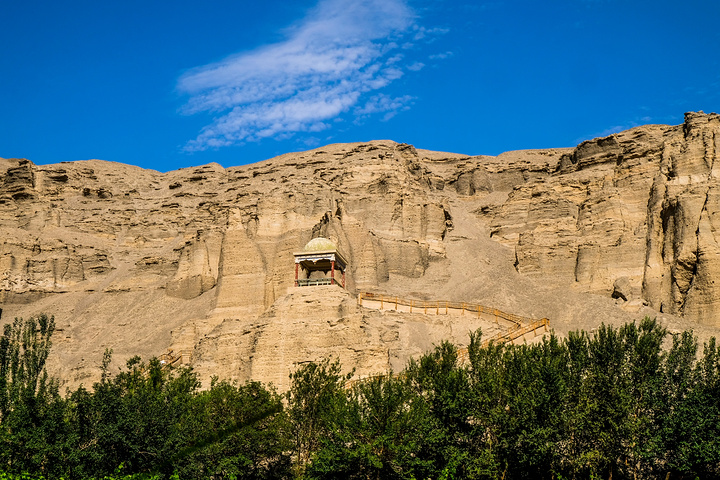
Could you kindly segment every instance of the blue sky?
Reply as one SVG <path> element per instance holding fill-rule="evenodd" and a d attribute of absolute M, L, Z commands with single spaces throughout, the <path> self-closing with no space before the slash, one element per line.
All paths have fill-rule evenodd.
<path fill-rule="evenodd" d="M 306 150 L 330 143 L 389 139 L 432 150 L 493 155 L 509 150 L 574 146 L 581 141 L 647 123 L 681 124 L 685 111 L 720 112 L 720 1 L 570 0 L 472 2 L 427 0 L 162 1 L 29 1 L 0 3 L 0 157 L 25 157 L 39 164 L 95 158 L 133 164 L 163 171 L 216 161 L 226 167 L 259 161 L 290 151 Z"/>

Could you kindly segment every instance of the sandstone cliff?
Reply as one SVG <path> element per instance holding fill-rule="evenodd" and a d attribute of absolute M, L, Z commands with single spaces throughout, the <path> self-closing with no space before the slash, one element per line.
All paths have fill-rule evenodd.
<path fill-rule="evenodd" d="M 55 315 L 60 330 L 56 336 L 53 368 L 70 386 L 93 381 L 104 349 L 112 347 L 119 362 L 134 354 L 159 355 L 169 348 L 186 356 L 203 377 L 256 378 L 284 386 L 292 366 L 330 354 L 364 374 L 402 367 L 405 361 L 444 338 L 466 341 L 466 332 L 479 326 L 490 333 L 494 326 L 477 321 L 370 310 L 356 305 L 355 293 L 369 291 L 426 299 L 477 302 L 529 317 L 548 317 L 558 332 L 636 319 L 644 315 L 657 316 L 672 329 L 691 327 L 706 338 L 720 327 L 720 293 L 714 277 L 720 269 L 716 231 L 720 226 L 718 185 L 720 145 L 720 116 L 690 112 L 681 126 L 648 125 L 581 144 L 575 148 L 510 152 L 494 157 L 429 152 L 389 141 L 334 145 L 226 170 L 216 164 L 163 173 L 97 160 L 38 166 L 27 160 L 0 159 L 0 300 L 4 321 L 44 311 Z M 317 235 L 332 239 L 349 260 L 347 293 L 338 287 L 293 289 L 293 253 Z"/>

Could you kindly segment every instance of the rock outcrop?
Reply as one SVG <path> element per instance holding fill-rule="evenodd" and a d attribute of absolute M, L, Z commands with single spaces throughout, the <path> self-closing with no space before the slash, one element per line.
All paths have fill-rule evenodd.
<path fill-rule="evenodd" d="M 0 159 L 0 300 L 6 320 L 43 311 L 55 315 L 59 328 L 54 347 L 53 369 L 71 386 L 93 381 L 105 347 L 113 349 L 118 363 L 133 355 L 159 355 L 169 348 L 185 354 L 205 380 L 213 375 L 241 380 L 255 378 L 286 386 L 287 368 L 330 354 L 364 374 L 395 367 L 448 336 L 461 343 L 476 325 L 427 317 L 371 312 L 354 304 L 353 295 L 364 290 L 416 298 L 476 302 L 530 317 L 548 317 L 559 332 L 634 319 L 646 314 L 658 317 L 673 329 L 692 327 L 702 335 L 713 334 L 720 325 L 719 254 L 716 234 L 719 224 L 720 116 L 690 112 L 681 126 L 648 125 L 590 141 L 573 148 L 508 152 L 495 157 L 431 152 L 388 141 L 331 145 L 312 151 L 288 154 L 252 165 L 224 169 L 216 164 L 163 173 L 97 160 L 38 166 L 27 160 Z M 347 292 L 335 287 L 294 289 L 293 253 L 315 236 L 329 237 L 349 260 Z"/>
<path fill-rule="evenodd" d="M 717 114 L 688 113 L 684 124 L 678 127 L 643 126 L 605 138 L 585 142 L 563 156 L 542 181 L 519 185 L 493 214 L 493 237 L 516 250 L 518 271 L 527 275 L 547 277 L 585 291 L 597 293 L 611 292 L 616 279 L 627 277 L 633 291 L 642 296 L 657 311 L 679 315 L 706 325 L 720 327 L 720 287 L 714 280 L 720 259 L 715 231 L 719 228 L 717 213 L 720 142 L 720 118 Z"/>

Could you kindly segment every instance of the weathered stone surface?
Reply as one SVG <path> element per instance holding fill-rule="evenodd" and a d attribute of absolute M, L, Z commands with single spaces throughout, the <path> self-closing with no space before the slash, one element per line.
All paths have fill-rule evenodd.
<path fill-rule="evenodd" d="M 632 297 L 632 288 L 628 277 L 621 277 L 614 281 L 613 287 L 613 291 L 611 297 L 617 299 L 621 299 L 624 301 L 629 301 Z"/>
<path fill-rule="evenodd" d="M 0 159 L 0 298 L 5 320 L 44 311 L 55 315 L 61 329 L 56 340 L 53 368 L 70 386 L 95 379 L 104 348 L 112 348 L 119 363 L 133 355 L 158 355 L 168 348 L 187 353 L 205 381 L 212 375 L 241 380 L 255 378 L 284 386 L 291 366 L 332 354 L 363 375 L 402 366 L 407 359 L 449 336 L 461 344 L 475 325 L 445 319 L 370 311 L 354 304 L 355 293 L 369 291 L 416 298 L 480 303 L 521 315 L 550 318 L 558 333 L 655 315 L 674 330 L 692 325 L 701 336 L 715 333 L 720 325 L 719 245 L 715 239 L 719 218 L 720 118 L 715 114 L 689 113 L 681 126 L 649 125 L 583 143 L 575 148 L 507 152 L 496 157 L 431 152 L 388 141 L 336 145 L 285 155 L 256 164 L 225 169 L 215 164 L 163 173 L 97 160 L 38 166 L 26 160 Z M 338 289 L 294 289 L 293 253 L 318 235 L 332 240 L 348 259 L 347 294 Z M 614 290 L 632 298 L 617 304 L 611 297 Z"/>
<path fill-rule="evenodd" d="M 491 336 L 503 329 L 499 325 L 478 319 L 473 315 L 457 316 L 413 314 L 388 310 L 379 311 L 358 306 L 356 296 L 337 286 L 291 288 L 265 312 L 253 321 L 245 319 L 226 319 L 209 334 L 203 337 L 194 349 L 194 367 L 205 379 L 218 371 L 230 371 L 233 379 L 260 378 L 272 383 L 282 390 L 289 388 L 289 373 L 301 364 L 317 360 L 319 351 L 325 356 L 339 359 L 345 367 L 353 366 L 362 375 L 381 374 L 391 370 L 400 371 L 412 356 L 418 356 L 432 348 L 434 343 L 443 338 L 466 346 L 469 332 L 481 328 L 485 335 Z"/>
<path fill-rule="evenodd" d="M 716 227 L 716 200 L 720 120 L 717 114 L 688 113 L 684 126 L 643 126 L 605 138 L 585 142 L 561 157 L 551 173 L 539 182 L 527 183 L 515 188 L 500 208 L 492 211 L 493 237 L 516 249 L 518 272 L 534 276 L 551 277 L 557 282 L 593 293 L 612 292 L 614 280 L 621 276 L 627 277 L 634 290 L 642 290 L 642 295 L 657 311 L 673 313 L 707 325 L 720 326 L 720 299 L 711 273 L 718 261 L 717 244 L 712 233 Z"/>

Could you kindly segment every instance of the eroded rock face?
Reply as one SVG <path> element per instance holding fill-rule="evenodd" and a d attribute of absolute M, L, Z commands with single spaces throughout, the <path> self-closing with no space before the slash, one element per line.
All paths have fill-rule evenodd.
<path fill-rule="evenodd" d="M 0 160 L 0 299 L 6 320 L 43 311 L 55 315 L 60 329 L 55 342 L 55 371 L 71 385 L 94 379 L 104 348 L 112 348 L 119 362 L 132 355 L 155 356 L 169 348 L 189 353 L 202 377 L 255 378 L 284 385 L 288 365 L 335 354 L 362 372 L 375 373 L 382 367 L 401 368 L 404 360 L 445 337 L 449 327 L 431 327 L 438 319 L 402 320 L 412 327 L 389 328 L 386 316 L 365 311 L 344 297 L 294 290 L 293 253 L 317 235 L 330 238 L 349 260 L 347 283 L 350 295 L 366 290 L 409 297 L 481 303 L 527 316 L 548 317 L 559 331 L 658 314 L 668 322 L 679 316 L 696 326 L 720 327 L 720 293 L 714 279 L 718 268 L 718 157 L 720 117 L 691 112 L 682 126 L 644 126 L 567 149 L 532 150 L 477 157 L 425 151 L 387 141 L 329 146 L 307 152 L 289 154 L 256 164 L 225 169 L 215 164 L 163 173 L 97 160 L 38 166 L 26 160 Z M 623 295 L 635 297 L 632 311 L 610 297 L 621 278 Z"/>
<path fill-rule="evenodd" d="M 355 296 L 338 286 L 292 288 L 265 312 L 254 320 L 228 318 L 201 339 L 194 349 L 194 369 L 205 379 L 219 371 L 231 370 L 235 379 L 257 378 L 272 383 L 281 390 L 289 388 L 289 374 L 300 365 L 325 357 L 338 358 L 343 366 L 355 368 L 361 375 L 380 374 L 390 371 L 400 371 L 412 357 L 416 357 L 433 348 L 433 343 L 445 339 L 462 343 L 468 342 L 467 333 L 481 327 L 488 336 L 501 331 L 501 327 L 490 322 L 479 320 L 469 314 L 464 317 L 442 315 L 430 316 L 411 314 L 389 310 L 382 311 L 359 307 Z"/>
<path fill-rule="evenodd" d="M 492 237 L 516 248 L 518 272 L 535 276 L 552 277 L 553 281 L 597 293 L 611 292 L 617 278 L 627 277 L 632 287 L 658 311 L 681 315 L 708 325 L 720 326 L 720 296 L 714 278 L 718 263 L 718 244 L 713 233 L 718 227 L 717 205 L 720 141 L 720 117 L 715 114 L 689 113 L 683 126 L 650 126 L 640 127 L 602 139 L 585 142 L 562 157 L 551 173 L 540 182 L 529 183 L 516 187 L 499 209 L 494 212 Z"/>

